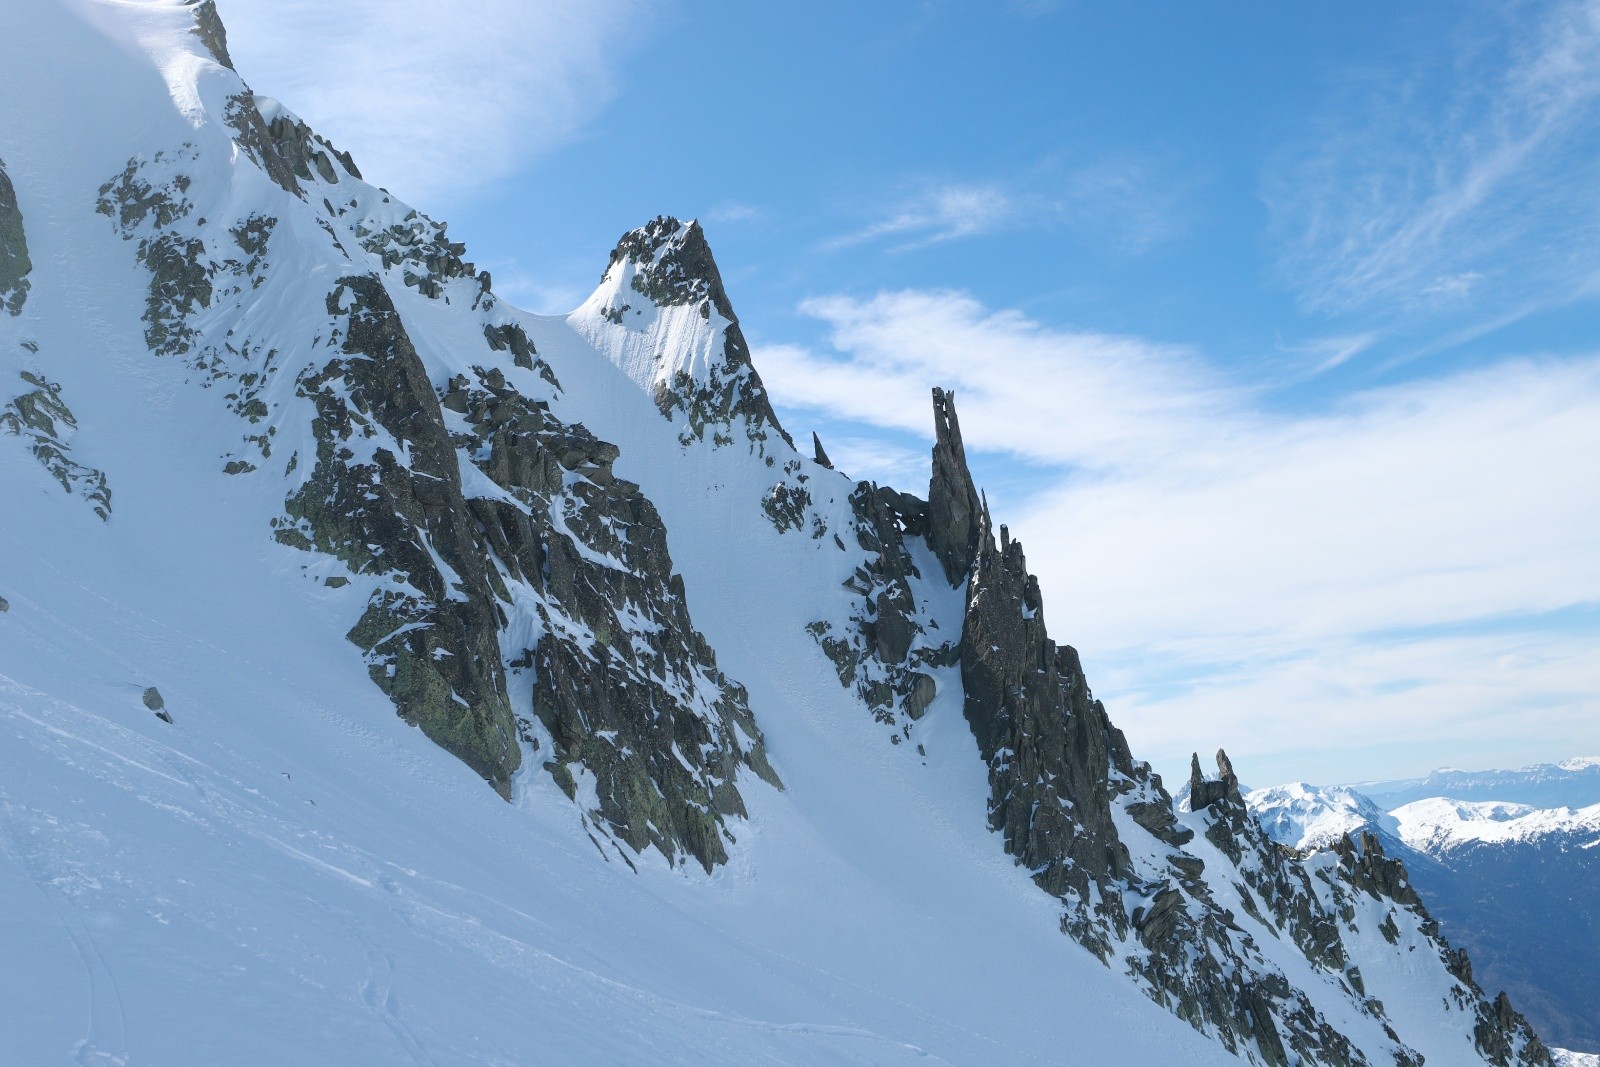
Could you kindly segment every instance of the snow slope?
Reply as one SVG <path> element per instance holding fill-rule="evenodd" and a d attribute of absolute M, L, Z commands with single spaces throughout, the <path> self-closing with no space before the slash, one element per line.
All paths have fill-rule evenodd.
<path fill-rule="evenodd" d="M 768 660 L 762 696 L 788 791 L 750 790 L 751 819 L 733 862 L 708 879 L 640 860 L 640 872 L 602 861 L 548 775 L 525 769 L 507 806 L 466 767 L 404 726 L 343 637 L 360 605 L 319 582 L 332 567 L 262 536 L 277 501 L 220 472 L 219 453 L 238 425 L 174 363 L 151 359 L 142 333 L 143 281 L 93 205 L 100 185 L 153 145 L 197 143 L 241 199 L 272 195 L 203 111 L 207 93 L 233 77 L 205 58 L 182 6 L 63 1 L 30 5 L 0 39 L 0 87 L 14 108 L 0 137 L 0 156 L 17 188 L 36 269 L 23 316 L 0 316 L 6 367 L 32 342 L 79 419 L 73 454 L 105 471 L 115 500 L 110 523 L 64 493 L 14 439 L 0 436 L 0 592 L 11 606 L 0 618 L 0 827 L 8 1054 L 15 1063 L 352 1063 L 1064 1061 L 1062 1032 L 1087 1033 L 1074 1054 L 1113 1045 L 1143 1059 L 1206 1063 L 1230 1058 L 1057 934 L 1055 909 L 998 850 L 982 823 L 982 769 L 956 708 L 929 713 L 929 766 L 890 760 L 850 702 L 807 642 Z M 570 391 L 594 377 L 618 423 L 663 421 L 626 390 L 603 387 L 612 365 L 582 355 L 573 334 Z M 747 660 L 766 635 L 742 632 L 724 655 Z M 175 722 L 161 722 L 139 700 L 157 685 Z M 707 548 L 674 540 L 675 557 L 689 565 Z M 73 78 L 42 73 L 60 56 L 73 56 Z M 328 275 L 315 260 L 280 270 Z M 716 617 L 716 593 L 696 617 Z"/>
<path fill-rule="evenodd" d="M 1186 853 L 1159 782 L 1115 777 L 1128 895 L 1077 901 L 1118 932 L 1103 962 L 1062 932 L 1070 913 L 1014 861 L 988 819 L 992 783 L 965 713 L 958 664 L 927 660 L 926 706 L 881 715 L 846 684 L 812 627 L 858 627 L 865 548 L 851 479 L 796 454 L 767 407 L 725 295 L 695 263 L 614 259 L 599 292 L 570 316 L 532 317 L 503 306 L 436 225 L 389 198 L 273 100 L 244 96 L 209 6 L 149 0 L 39 0 L 14 13 L 0 42 L 0 153 L 31 259 L 26 296 L 0 316 L 0 579 L 0 938 L 7 1052 L 24 1064 L 696 1062 L 1207 1063 L 1284 1060 L 1280 1037 L 1345 1042 L 1354 1063 L 1482 1062 L 1496 1054 L 1473 1036 L 1487 1025 L 1517 1063 L 1545 1063 L 1539 1044 L 1460 976 L 1376 850 L 1305 868 L 1285 864 L 1235 803 L 1185 816 L 1196 839 Z M 599 706 L 542 707 L 533 651 L 554 635 L 572 646 L 575 679 L 636 655 L 628 683 L 651 702 L 656 778 L 634 778 L 639 744 L 591 725 Z M 1191 1028 L 1149 975 L 1161 925 L 1181 913 L 1208 934 L 1171 964 L 1252 1033 Z M 946 586 L 926 543 L 911 539 L 919 653 L 961 635 L 966 589 Z M 674 759 L 712 801 L 685 800 L 712 839 L 632 834 L 625 815 L 653 810 Z M 547 572 L 556 547 L 579 577 L 642 587 L 601 634 Z M 497 474 L 493 437 L 525 418 L 522 459 L 559 437 L 574 454 L 541 466 L 541 491 Z M 537 553 L 471 554 L 493 514 L 547 523 Z M 626 551 L 659 514 L 672 562 L 630 571 Z M 487 662 L 468 657 L 474 605 L 498 626 Z M 688 603 L 678 634 L 635 608 Z M 448 720 L 408 710 L 407 671 Z M 357 641 L 375 607 L 402 603 L 380 635 Z M 663 646 L 693 660 L 677 674 L 651 665 Z M 600 506 L 621 498 L 633 509 L 624 523 Z M 776 777 L 760 775 L 758 731 Z M 739 691 L 760 730 L 741 724 Z"/>

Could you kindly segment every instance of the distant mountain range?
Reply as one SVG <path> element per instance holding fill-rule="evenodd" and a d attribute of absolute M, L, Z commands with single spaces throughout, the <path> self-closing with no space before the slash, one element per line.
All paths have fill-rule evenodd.
<path fill-rule="evenodd" d="M 1301 849 L 1326 849 L 1347 834 L 1374 833 L 1390 853 L 1401 857 L 1446 938 L 1470 952 L 1476 977 L 1487 987 L 1506 989 L 1541 1033 L 1558 1046 L 1600 1053 L 1600 759 L 1582 758 L 1520 769 L 1473 772 L 1444 769 L 1420 779 L 1326 787 L 1297 783 L 1250 791 L 1245 800 L 1274 840 Z"/>

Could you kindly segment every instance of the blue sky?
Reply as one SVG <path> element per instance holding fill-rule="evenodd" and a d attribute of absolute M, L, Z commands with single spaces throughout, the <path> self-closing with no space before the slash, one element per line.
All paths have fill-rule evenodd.
<path fill-rule="evenodd" d="M 415 0 L 219 0 L 241 72 L 353 152 L 368 176 L 451 226 L 508 299 L 534 311 L 563 312 L 588 295 L 617 236 L 660 212 L 702 218 L 781 415 L 796 436 L 818 429 L 841 469 L 915 489 L 926 480 L 930 385 L 955 387 L 976 472 L 1041 576 L 1054 635 L 1082 650 L 1092 682 L 1138 750 L 1170 774 L 1193 748 L 1227 747 L 1250 782 L 1347 780 L 1418 773 L 1437 765 L 1506 766 L 1600 749 L 1600 2 L 1299 5 L 938 0 L 774 5 L 695 0 L 481 0 L 467 9 Z"/>

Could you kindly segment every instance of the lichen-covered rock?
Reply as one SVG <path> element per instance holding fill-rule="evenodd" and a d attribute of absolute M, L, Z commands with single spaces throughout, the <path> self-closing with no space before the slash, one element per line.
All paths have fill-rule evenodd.
<path fill-rule="evenodd" d="M 452 379 L 443 396 L 443 409 L 460 415 L 459 445 L 505 495 L 468 501 L 507 582 L 520 583 L 527 592 L 512 599 L 536 606 L 538 639 L 513 655 L 513 673 L 528 675 L 531 712 L 547 730 L 554 747 L 545 769 L 575 798 L 579 779 L 591 782 L 598 807 L 589 814 L 606 834 L 639 852 L 652 845 L 671 861 L 686 852 L 709 870 L 727 859 L 728 818 L 746 813 L 735 778 L 741 765 L 778 787 L 744 690 L 718 670 L 714 654 L 689 617 L 681 578 L 673 573 L 665 527 L 639 487 L 612 474 L 618 449 L 510 389 L 498 369 Z"/>
<path fill-rule="evenodd" d="M 14 316 L 21 314 L 31 285 L 28 277 L 32 268 L 21 212 L 14 187 L 6 171 L 3 160 L 0 160 L 0 307 Z"/>
<path fill-rule="evenodd" d="M 402 716 L 469 765 L 505 795 L 521 759 L 514 719 L 507 702 L 498 639 L 500 618 L 493 599 L 484 547 L 463 497 L 457 458 L 430 382 L 385 287 L 371 275 L 340 278 L 326 299 L 340 354 L 299 379 L 299 393 L 315 405 L 316 460 L 304 483 L 285 503 L 291 523 L 277 529 L 279 541 L 335 556 L 354 573 L 385 577 L 389 584 L 375 592 L 349 638 L 365 651 L 373 680 L 394 700 Z"/>

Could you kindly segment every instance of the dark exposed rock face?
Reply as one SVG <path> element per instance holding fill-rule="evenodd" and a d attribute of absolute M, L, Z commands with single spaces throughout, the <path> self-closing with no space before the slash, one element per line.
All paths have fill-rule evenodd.
<path fill-rule="evenodd" d="M 953 395 L 935 387 L 933 397 L 936 436 L 928 501 L 927 542 L 939 559 L 950 584 L 955 587 L 965 580 L 979 551 L 981 504 L 968 469 Z"/>
<path fill-rule="evenodd" d="M 778 421 L 760 377 L 751 362 L 749 350 L 700 224 L 663 216 L 623 236 L 611 254 L 607 274 L 625 265 L 634 268 L 629 288 L 659 308 L 692 307 L 708 322 L 714 312 L 727 322 L 721 358 L 699 379 L 679 370 L 670 381 L 658 382 L 654 399 L 664 415 L 682 414 L 687 424 L 684 436 L 686 440 L 703 440 L 709 428 L 718 444 L 733 442 L 728 432 L 738 420 L 752 445 L 758 445 L 773 431 L 793 449 L 793 443 Z M 608 309 L 618 323 L 629 308 Z"/>
<path fill-rule="evenodd" d="M 953 665 L 957 658 L 955 633 L 943 632 L 913 590 L 913 580 L 922 577 L 910 550 L 908 539 L 920 539 L 925 529 L 927 504 L 917 497 L 862 481 L 850 495 L 855 544 L 868 555 L 843 584 L 857 598 L 845 632 L 836 632 L 830 622 L 811 623 L 810 631 L 836 668 L 842 684 L 856 691 L 878 721 L 897 730 L 890 738 L 896 744 L 910 738 L 909 723 L 921 718 L 937 693 L 939 685 L 930 673 L 936 667 Z"/>
<path fill-rule="evenodd" d="M 338 183 L 340 170 L 351 177 L 359 178 L 360 174 L 349 154 L 340 151 L 296 118 L 286 113 L 275 115 L 269 122 L 254 95 L 249 89 L 229 100 L 226 122 L 234 132 L 234 140 L 275 183 L 296 197 L 304 198 L 307 194 L 300 182 Z"/>
<path fill-rule="evenodd" d="M 31 286 L 28 276 L 32 269 L 21 212 L 14 187 L 6 171 L 3 160 L 0 160 L 0 307 L 14 316 L 20 314 Z"/>
<path fill-rule="evenodd" d="M 1091 882 L 1108 880 L 1126 871 L 1130 862 L 1112 823 L 1108 776 L 1114 771 L 1132 777 L 1132 758 L 1121 732 L 1110 725 L 1102 705 L 1092 698 L 1075 650 L 1056 646 L 1047 635 L 1037 581 L 1027 571 L 1022 548 L 1002 525 L 997 545 L 983 515 L 981 521 L 960 649 L 966 716 L 990 770 L 990 825 L 1004 836 L 1007 850 L 1034 873 L 1035 881 L 1056 896 L 1069 892 L 1087 900 Z"/>
<path fill-rule="evenodd" d="M 681 579 L 672 570 L 664 525 L 639 487 L 611 473 L 617 449 L 508 388 L 499 370 L 477 370 L 477 380 L 452 379 L 443 398 L 444 409 L 459 412 L 469 429 L 461 441 L 477 466 L 507 495 L 467 501 L 507 579 L 525 583 L 537 597 L 541 632 L 536 643 L 513 657 L 513 671 L 531 675 L 531 710 L 552 737 L 554 751 L 545 766 L 571 796 L 578 776 L 591 777 L 599 804 L 597 815 L 610 835 L 640 852 L 652 844 L 671 860 L 684 851 L 708 869 L 726 859 L 727 818 L 746 812 L 734 778 L 743 765 L 777 787 L 743 689 L 717 670 L 714 653 L 690 622 Z"/>
<path fill-rule="evenodd" d="M 191 31 L 198 37 L 217 62 L 229 69 L 234 69 L 232 60 L 228 52 L 226 30 L 218 14 L 214 0 L 187 0 L 195 9 L 195 23 Z"/>
<path fill-rule="evenodd" d="M 498 639 L 500 619 L 492 598 L 483 546 L 464 501 L 456 457 L 426 373 L 382 283 L 372 275 L 341 278 L 328 297 L 328 310 L 341 341 L 341 355 L 300 379 L 298 392 L 316 406 L 317 459 L 308 480 L 285 504 L 291 521 L 277 529 L 279 541 L 336 556 L 355 573 L 388 576 L 393 584 L 376 592 L 349 637 L 365 651 L 373 680 L 394 700 L 401 714 L 507 795 L 521 756 L 505 689 Z M 355 460 L 355 448 L 371 454 L 365 461 Z"/>
<path fill-rule="evenodd" d="M 724 861 L 745 802 L 735 778 L 745 768 L 778 787 L 742 686 L 725 676 L 689 616 L 681 579 L 673 573 L 661 519 L 637 486 L 613 475 L 618 450 L 508 384 L 507 375 L 558 398 L 561 386 L 521 325 L 503 312 L 443 226 L 361 188 L 335 205 L 306 195 L 315 182 L 334 182 L 327 145 L 284 113 L 268 121 L 248 94 L 234 98 L 229 121 L 244 155 L 308 210 L 349 266 L 297 340 L 287 374 L 282 353 L 235 332 L 260 290 L 278 278 L 270 253 L 279 220 L 261 215 L 208 221 L 191 198 L 191 147 L 135 161 L 102 188 L 99 205 L 150 273 L 145 337 L 153 354 L 181 357 L 195 383 L 214 388 L 247 427 L 246 450 L 222 466 L 227 474 L 250 475 L 268 458 L 280 423 L 304 419 L 316 448 L 287 459 L 292 488 L 273 532 L 279 543 L 341 560 L 349 574 L 326 577 L 329 591 L 363 578 L 365 609 L 348 636 L 363 652 L 371 675 L 403 716 L 508 797 L 521 759 L 552 741 L 540 762 L 576 801 L 594 835 L 639 851 L 654 845 L 673 863 L 690 856 L 707 868 Z M 439 386 L 432 381 L 394 301 L 408 289 L 432 300 L 462 299 L 478 317 L 477 366 Z M 42 404 L 25 400 L 15 420 L 26 429 Z"/>
<path fill-rule="evenodd" d="M 1219 773 L 1218 779 L 1207 779 L 1202 773 L 1197 753 L 1192 756 L 1190 786 L 1190 800 L 1191 810 L 1199 811 L 1208 808 L 1218 801 L 1225 799 L 1243 805 L 1237 777 L 1225 752 L 1219 749 L 1216 759 Z"/>
<path fill-rule="evenodd" d="M 826 452 L 818 435 L 813 431 L 814 462 L 823 467 L 830 470 L 834 469 L 833 465 Z"/>
<path fill-rule="evenodd" d="M 1264 1064 L 1364 1065 L 1370 1060 L 1279 967 L 1218 897 L 1229 889 L 1251 918 L 1340 985 L 1353 1011 L 1389 1037 L 1389 1057 L 1397 1067 L 1420 1067 L 1421 1057 L 1396 1034 L 1380 1002 L 1368 998 L 1346 942 L 1360 897 L 1388 903 L 1394 943 L 1409 929 L 1455 974 L 1464 973 L 1459 955 L 1444 947 L 1399 865 L 1376 850 L 1352 851 L 1349 860 L 1307 858 L 1274 844 L 1247 810 L 1227 754 L 1218 752 L 1218 776 L 1210 779 L 1191 763 L 1192 822 L 1204 829 L 1204 843 L 1180 821 L 1158 775 L 1137 759 L 1089 689 L 1076 652 L 1050 641 L 1037 581 L 1028 573 L 1022 548 L 1002 526 L 997 539 L 968 472 L 951 396 L 936 390 L 934 468 L 928 503 L 863 483 L 853 498 L 859 544 L 871 554 L 851 581 L 871 610 L 854 617 L 854 634 L 837 635 L 824 623 L 812 628 L 846 683 L 876 710 L 896 693 L 888 684 L 905 653 L 896 604 L 915 603 L 920 582 L 913 563 L 915 538 L 924 537 L 950 586 L 966 584 L 965 613 L 958 645 L 932 645 L 932 616 L 916 614 L 913 650 L 933 665 L 949 654 L 960 666 L 965 714 L 989 773 L 989 822 L 1038 885 L 1063 902 L 1062 929 L 1109 964 L 1120 960 L 1152 998 L 1241 1056 Z M 1498 1012 L 1469 981 L 1456 988 L 1458 1009 L 1473 1014 L 1484 1035 L 1478 1044 L 1492 1062 L 1543 1067 L 1548 1055 L 1524 1024 Z M 927 708 L 921 673 L 902 667 L 907 684 L 904 708 L 913 720 Z"/>

